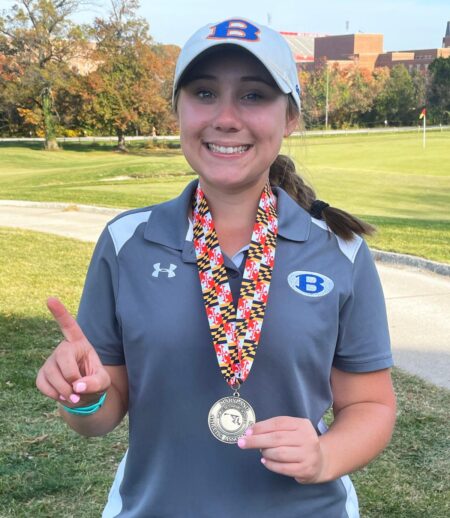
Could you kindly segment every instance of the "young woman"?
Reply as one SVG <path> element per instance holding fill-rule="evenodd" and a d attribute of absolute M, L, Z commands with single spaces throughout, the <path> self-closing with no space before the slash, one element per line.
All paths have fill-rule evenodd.
<path fill-rule="evenodd" d="M 174 107 L 179 120 L 183 153 L 199 177 L 175 200 L 122 214 L 107 226 L 97 245 L 87 277 L 77 324 L 57 299 L 49 299 L 48 305 L 66 337 L 40 369 L 36 384 L 43 393 L 61 403 L 61 415 L 74 430 L 88 436 L 105 434 L 117 426 L 128 411 L 130 422 L 129 450 L 120 464 L 104 513 L 104 517 L 277 517 L 358 517 L 357 497 L 347 474 L 369 463 L 389 442 L 395 419 L 395 404 L 389 368 L 392 364 L 384 301 L 379 279 L 367 245 L 359 235 L 373 231 L 369 225 L 319 200 L 296 173 L 292 161 L 279 154 L 282 140 L 295 129 L 301 109 L 297 73 L 288 45 L 277 32 L 247 20 L 233 19 L 199 29 L 186 44 L 179 57 L 174 82 Z M 328 432 L 321 417 L 332 406 L 335 418 Z"/>

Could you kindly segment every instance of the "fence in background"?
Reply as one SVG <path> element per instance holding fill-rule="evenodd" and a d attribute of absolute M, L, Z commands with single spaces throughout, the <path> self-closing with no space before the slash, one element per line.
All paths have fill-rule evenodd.
<path fill-rule="evenodd" d="M 349 129 L 341 130 L 310 130 L 302 132 L 294 132 L 292 136 L 301 136 L 305 137 L 322 136 L 347 135 L 358 134 L 385 133 L 395 133 L 416 132 L 420 133 L 424 129 L 420 126 L 400 127 L 376 128 Z M 58 137 L 57 142 L 117 142 L 117 136 L 89 136 L 87 137 Z M 152 141 L 175 141 L 179 140 L 179 135 L 171 136 L 125 136 L 126 141 Z M 42 142 L 46 139 L 35 137 L 31 138 L 23 137 L 13 137 L 9 138 L 0 138 L 0 142 Z M 450 126 L 441 126 L 427 126 L 426 131 L 446 131 L 450 130 Z"/>

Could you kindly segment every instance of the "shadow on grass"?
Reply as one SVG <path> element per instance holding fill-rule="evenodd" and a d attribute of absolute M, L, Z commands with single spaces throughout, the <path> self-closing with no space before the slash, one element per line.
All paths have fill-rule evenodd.
<path fill-rule="evenodd" d="M 180 145 L 178 141 L 169 141 L 155 145 L 146 141 L 133 141 L 126 143 L 127 150 L 124 152 L 117 150 L 117 140 L 110 141 L 84 142 L 67 141 L 58 143 L 61 150 L 87 153 L 100 151 L 107 152 L 122 153 L 133 156 L 166 157 L 176 156 L 180 154 Z M 13 148 L 17 147 L 25 149 L 30 149 L 40 151 L 45 151 L 44 146 L 42 142 L 0 142 L 0 148 Z"/>
<path fill-rule="evenodd" d="M 15 141 L 11 142 L 0 142 L 0 150 L 3 148 L 18 148 L 16 147 L 27 149 L 40 150 L 44 151 L 44 146 L 43 142 L 26 142 Z"/>

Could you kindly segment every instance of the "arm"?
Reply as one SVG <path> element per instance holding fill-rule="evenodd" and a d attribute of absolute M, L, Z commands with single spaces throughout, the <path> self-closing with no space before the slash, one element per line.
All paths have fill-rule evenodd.
<path fill-rule="evenodd" d="M 348 373 L 333 368 L 331 378 L 334 400 L 333 408 L 335 419 L 328 432 L 319 437 L 311 422 L 307 419 L 284 416 L 272 418 L 255 424 L 237 444 L 242 448 L 256 448 L 261 449 L 263 464 L 271 471 L 293 477 L 300 483 L 320 483 L 330 481 L 361 467 L 377 456 L 389 442 L 395 421 L 395 398 L 388 369 L 367 373 Z"/>
<path fill-rule="evenodd" d="M 332 368 L 331 381 L 334 400 L 333 409 L 335 419 L 331 426 L 329 431 L 319 438 L 320 447 L 323 457 L 323 466 L 321 476 L 321 481 L 333 480 L 344 474 L 351 472 L 367 464 L 379 454 L 389 443 L 395 423 L 396 409 L 396 403 L 389 369 L 366 373 L 349 373 Z"/>

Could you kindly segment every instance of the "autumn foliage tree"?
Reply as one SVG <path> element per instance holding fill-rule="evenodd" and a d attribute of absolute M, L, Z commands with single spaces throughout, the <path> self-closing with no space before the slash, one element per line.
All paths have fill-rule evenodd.
<path fill-rule="evenodd" d="M 169 126 L 171 80 L 177 54 L 175 48 L 153 44 L 148 25 L 145 20 L 137 16 L 138 0 L 111 0 L 111 9 L 107 18 L 96 18 L 91 33 L 96 43 L 92 57 L 99 65 L 88 77 L 88 89 L 85 99 L 87 108 L 86 113 L 92 125 L 118 137 L 118 149 L 125 150 L 125 135 L 130 133 L 139 134 L 149 134 L 154 126 L 166 131 Z"/>
<path fill-rule="evenodd" d="M 150 35 L 148 22 L 138 15 L 139 0 L 110 0 L 110 11 L 87 26 L 76 25 L 70 18 L 83 6 L 89 4 L 89 0 L 14 0 L 12 7 L 0 13 L 0 135 L 45 136 L 46 149 L 57 149 L 56 135 L 74 136 L 83 135 L 117 135 L 119 149 L 125 150 L 125 136 L 130 135 L 150 135 L 154 127 L 158 134 L 176 133 L 177 125 L 171 107 L 171 89 L 176 60 L 180 49 L 174 45 L 156 44 Z M 450 59 L 438 58 L 429 66 L 429 71 L 409 71 L 402 64 L 392 68 L 376 68 L 370 71 L 353 62 L 337 65 L 319 61 L 312 70 L 299 72 L 301 88 L 303 120 L 307 129 L 324 127 L 327 112 L 329 128 L 340 128 L 364 126 L 415 124 L 419 111 L 426 105 L 430 122 L 445 123 L 450 121 Z"/>
<path fill-rule="evenodd" d="M 300 79 L 302 90 L 303 114 L 307 127 L 323 126 L 325 119 L 325 115 L 328 100 L 328 120 L 331 127 L 338 128 L 356 126 L 364 120 L 368 120 L 376 98 L 383 89 L 386 81 L 389 76 L 387 69 L 377 69 L 370 71 L 360 67 L 356 64 L 350 63 L 344 67 L 334 64 L 330 66 L 323 62 L 313 70 L 309 72 L 304 71 L 300 73 Z M 326 94 L 328 88 L 328 99 Z"/>
<path fill-rule="evenodd" d="M 24 125 L 42 126 L 44 132 L 46 149 L 57 149 L 54 101 L 56 91 L 60 82 L 65 82 L 70 74 L 70 61 L 80 49 L 82 45 L 81 33 L 78 27 L 70 20 L 70 16 L 80 8 L 83 0 L 17 0 L 8 11 L 3 11 L 0 17 L 0 51 L 5 61 L 3 69 L 7 68 L 10 74 L 3 102 L 12 117 L 14 110 L 11 105 L 15 106 L 17 115 L 23 119 Z"/>

